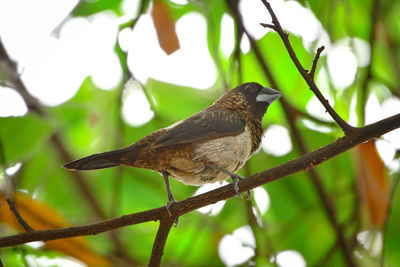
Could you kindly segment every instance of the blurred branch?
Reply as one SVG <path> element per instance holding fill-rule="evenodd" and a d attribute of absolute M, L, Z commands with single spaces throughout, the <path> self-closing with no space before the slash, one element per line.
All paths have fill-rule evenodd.
<path fill-rule="evenodd" d="M 165 244 L 170 230 L 174 222 L 174 218 L 173 220 L 172 217 L 160 220 L 160 225 L 154 242 L 150 260 L 148 266 L 160 266 L 162 255 L 163 257 Z"/>
<path fill-rule="evenodd" d="M 10 197 L 6 197 L 8 198 L 6 199 L 9 206 L 10 211 L 13 213 L 18 222 L 23 228 L 26 231 L 34 231 L 34 229 L 26 222 L 18 211 L 16 207 L 16 205 L 14 199 Z"/>
<path fill-rule="evenodd" d="M 318 124 L 326 126 L 332 128 L 337 127 L 337 125 L 335 122 L 331 121 L 325 121 L 313 116 L 308 113 L 296 108 L 292 106 L 290 107 L 295 117 L 303 117 L 303 118 L 314 122 Z"/>
<path fill-rule="evenodd" d="M 352 254 L 345 240 L 343 231 L 338 222 L 332 203 L 324 189 L 321 182 L 321 179 L 315 170 L 310 170 L 309 175 L 316 191 L 327 213 L 333 228 L 334 228 L 338 241 L 350 266 L 355 266 L 352 258 Z M 232 11 L 238 23 L 238 25 L 248 37 L 250 42 L 251 47 L 255 54 L 257 59 L 273 88 L 280 90 L 268 66 L 266 61 L 263 57 L 257 44 L 252 36 L 248 33 L 243 24 L 242 19 L 237 7 L 237 3 L 230 0 L 228 0 Z M 287 120 L 291 129 L 294 138 L 300 150 L 301 154 L 307 154 L 308 150 L 301 134 L 296 124 L 296 114 L 293 108 L 285 99 L 281 99 L 281 103 Z M 309 77 L 307 72 L 305 76 Z M 316 58 L 313 62 L 317 62 Z"/>
<path fill-rule="evenodd" d="M 366 69 L 366 74 L 364 79 L 361 83 L 359 90 L 358 105 L 358 109 L 360 124 L 361 125 L 365 124 L 365 106 L 367 98 L 368 87 L 368 83 L 369 83 L 372 77 L 372 67 L 374 55 L 377 33 L 378 22 L 379 8 L 379 0 L 374 0 L 373 5 L 371 11 L 371 23 L 372 21 L 370 36 L 369 40 L 370 48 L 370 62 Z"/>
<path fill-rule="evenodd" d="M 169 208 L 173 216 L 170 216 L 165 206 L 158 208 L 137 213 L 126 215 L 92 224 L 72 227 L 27 232 L 0 238 L 0 247 L 12 246 L 29 242 L 42 240 L 44 241 L 86 235 L 94 235 L 122 227 L 151 221 L 162 220 L 170 221 L 163 227 L 167 228 L 168 224 L 172 224 L 173 219 L 197 209 L 211 204 L 237 196 L 237 193 L 232 184 L 230 184 L 211 191 L 173 204 Z M 398 114 L 363 127 L 357 128 L 349 134 L 339 139 L 334 142 L 295 159 L 275 167 L 258 173 L 240 181 L 238 184 L 240 193 L 248 191 L 263 184 L 270 183 L 297 172 L 309 170 L 326 161 L 354 147 L 371 139 L 378 138 L 384 134 L 400 127 L 400 114 Z"/>
<path fill-rule="evenodd" d="M 326 110 L 342 129 L 346 135 L 355 129 L 342 119 L 330 105 L 328 101 L 322 94 L 316 85 L 314 79 L 314 75 L 317 62 L 320 54 L 324 48 L 320 47 L 318 50 L 314 60 L 313 66 L 310 72 L 304 69 L 296 55 L 290 42 L 287 33 L 285 33 L 280 24 L 280 23 L 270 5 L 266 0 L 261 0 L 266 7 L 272 18 L 272 25 L 266 24 L 261 23 L 262 26 L 271 28 L 275 30 L 280 36 L 288 52 L 290 57 L 298 70 L 312 91 L 316 96 L 325 108 Z"/>
<path fill-rule="evenodd" d="M 390 217 L 393 207 L 393 202 L 395 197 L 396 191 L 400 189 L 399 188 L 398 186 L 400 181 L 400 177 L 398 174 L 392 182 L 389 199 L 390 199 L 388 208 L 384 225 L 382 229 L 383 239 L 382 244 L 382 249 L 380 261 L 380 266 L 384 266 L 384 258 L 387 244 L 386 240 L 388 233 L 389 215 Z"/>
<path fill-rule="evenodd" d="M 262 220 L 261 213 L 257 205 L 253 205 L 252 201 L 244 201 L 245 206 L 246 210 L 247 219 L 255 238 L 254 256 L 252 258 L 256 261 L 261 257 L 268 260 L 275 255 L 275 251 L 273 249 L 273 245 L 272 241 L 268 238 L 267 234 L 267 230 L 263 226 L 264 222 Z M 246 177 L 251 176 L 250 167 L 250 161 L 246 161 L 248 162 L 244 166 L 244 173 Z M 257 220 L 256 214 L 252 211 L 255 210 L 260 219 L 261 226 Z M 272 266 L 277 266 L 276 261 L 271 262 Z"/>
<path fill-rule="evenodd" d="M 6 185 L 5 190 L 6 200 L 9 206 L 10 211 L 12 212 L 18 222 L 22 227 L 25 231 L 32 231 L 34 230 L 23 218 L 19 212 L 16 207 L 16 204 L 14 200 L 15 192 L 15 188 L 13 179 L 6 172 L 7 166 L 6 160 L 2 143 L 2 141 L 0 138 L 0 164 L 3 170 L 6 177 Z"/>
<path fill-rule="evenodd" d="M 241 64 L 241 49 L 240 47 L 241 41 L 243 37 L 243 33 L 242 29 L 238 26 L 236 27 L 235 28 L 235 37 L 236 39 L 235 46 L 233 54 L 234 58 L 236 59 L 238 71 L 238 84 L 241 84 L 243 80 L 243 76 Z"/>
<path fill-rule="evenodd" d="M 17 72 L 17 68 L 16 63 L 11 60 L 5 50 L 0 39 L 0 63 L 6 66 L 7 73 L 9 74 L 6 78 L 14 85 L 14 89 L 20 93 L 27 105 L 30 111 L 32 111 L 42 117 L 46 117 L 46 114 L 38 100 L 30 95 Z M 106 219 L 106 216 L 98 203 L 90 186 L 80 172 L 69 172 L 81 194 L 96 217 L 103 220 Z M 56 132 L 51 135 L 50 140 L 61 158 L 61 161 L 66 162 L 73 160 L 72 156 L 62 141 L 59 133 Z M 109 234 L 117 252 L 122 250 L 123 246 L 115 234 L 111 233 Z M 122 253 L 125 259 L 130 260 L 126 255 L 126 253 Z"/>
<path fill-rule="evenodd" d="M 2 42 L 0 42 L 0 61 L 7 64 L 7 69 L 10 74 L 8 78 L 11 83 L 15 86 L 15 90 L 19 92 L 27 104 L 28 108 L 42 117 L 45 117 L 46 115 L 37 99 L 30 95 L 17 72 L 17 68 L 16 63 L 11 60 L 8 55 L 3 46 Z M 74 179 L 73 179 L 82 193 L 82 194 L 87 201 L 89 205 L 97 216 L 101 219 L 105 219 L 105 216 L 103 212 L 95 199 L 90 187 L 86 182 L 82 175 L 76 172 L 69 172 Z M 69 153 L 64 145 L 61 141 L 61 137 L 58 133 L 54 133 L 51 137 L 51 141 L 62 158 L 64 162 L 68 162 L 73 159 L 72 155 Z"/>

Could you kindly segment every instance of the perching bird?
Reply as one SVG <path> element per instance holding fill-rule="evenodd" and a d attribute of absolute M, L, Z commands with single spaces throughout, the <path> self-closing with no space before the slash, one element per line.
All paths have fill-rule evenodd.
<path fill-rule="evenodd" d="M 225 94 L 212 105 L 188 118 L 178 122 L 170 126 L 151 133 L 135 143 L 127 147 L 93 155 L 65 164 L 63 167 L 70 170 L 89 170 L 106 168 L 124 165 L 158 171 L 163 176 L 168 194 L 167 211 L 174 200 L 169 184 L 169 175 L 187 185 L 199 185 L 221 181 L 231 177 L 236 191 L 240 190 L 237 185 L 240 176 L 235 174 L 257 150 L 260 145 L 263 132 L 262 119 L 270 104 L 282 96 L 281 92 L 262 86 L 256 82 L 242 84 Z"/>

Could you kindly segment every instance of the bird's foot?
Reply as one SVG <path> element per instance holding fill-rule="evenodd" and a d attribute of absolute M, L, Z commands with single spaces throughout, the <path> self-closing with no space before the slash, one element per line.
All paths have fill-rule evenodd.
<path fill-rule="evenodd" d="M 168 201 L 166 205 L 166 208 L 169 215 L 172 217 L 172 213 L 171 213 L 169 208 L 170 208 L 173 203 L 176 203 L 175 199 L 172 199 L 168 200 Z"/>
<path fill-rule="evenodd" d="M 170 208 L 172 204 L 177 202 L 176 200 L 172 198 L 173 199 L 169 199 L 166 205 L 166 207 L 167 211 L 170 216 L 171 218 L 172 216 L 172 214 L 169 208 Z M 179 219 L 179 217 L 177 217 L 174 221 L 174 227 L 177 227 Z"/>
<path fill-rule="evenodd" d="M 239 193 L 239 189 L 238 184 L 239 180 L 245 179 L 241 176 L 236 174 L 232 174 L 231 176 L 233 183 L 234 189 L 238 195 Z M 247 200 L 250 200 L 252 195 L 251 192 L 252 191 L 247 191 Z"/>
<path fill-rule="evenodd" d="M 243 177 L 237 174 L 224 169 L 217 166 L 211 165 L 213 164 L 206 163 L 206 167 L 208 167 L 214 169 L 215 169 L 229 175 L 232 179 L 235 192 L 238 194 L 239 194 L 239 189 L 238 184 L 239 180 L 245 179 Z M 248 198 L 246 199 L 250 200 L 251 198 L 251 192 L 249 191 L 247 191 Z"/>
<path fill-rule="evenodd" d="M 239 189 L 238 184 L 239 180 L 241 180 L 244 178 L 239 175 L 233 173 L 229 176 L 231 176 L 233 184 L 234 189 L 237 194 L 239 194 Z"/>

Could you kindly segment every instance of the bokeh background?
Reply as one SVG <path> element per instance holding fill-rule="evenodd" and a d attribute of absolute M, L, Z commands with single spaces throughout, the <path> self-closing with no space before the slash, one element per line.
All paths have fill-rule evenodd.
<path fill-rule="evenodd" d="M 147 170 L 118 168 L 73 174 L 59 167 L 68 160 L 128 145 L 148 134 L 193 114 L 211 104 L 226 91 L 243 82 L 254 81 L 281 90 L 285 97 L 270 107 L 263 123 L 266 130 L 260 150 L 239 173 L 245 176 L 273 167 L 334 141 L 343 134 L 313 95 L 291 61 L 277 33 L 259 24 L 272 22 L 265 6 L 258 0 L 223 1 L 153 0 L 62 0 L 1 0 L 0 5 L 0 186 L 0 231 L 3 236 L 23 231 L 9 210 L 5 198 L 14 196 L 18 211 L 34 229 L 43 229 L 79 225 L 163 206 L 166 201 L 164 182 L 158 174 Z M 358 266 L 400 266 L 400 192 L 397 188 L 400 168 L 400 133 L 398 129 L 379 139 L 359 146 L 317 167 L 313 179 L 308 172 L 302 172 L 255 189 L 251 202 L 238 197 L 206 207 L 181 217 L 178 227 L 171 230 L 166 244 L 163 266 L 349 266 L 337 235 L 343 237 Z M 317 47 L 325 45 L 315 77 L 320 90 L 343 118 L 354 126 L 361 126 L 400 112 L 400 2 L 393 0 L 302 0 L 296 1 L 270 0 L 271 4 L 304 67 L 310 69 Z M 158 226 L 158 222 L 149 222 L 94 236 L 28 244 L 1 249 L 0 258 L 5 266 L 138 266 L 147 264 Z M 220 184 L 193 187 L 171 180 L 174 197 L 179 200 L 217 188 Z M 294 133 L 300 136 L 300 147 Z"/>

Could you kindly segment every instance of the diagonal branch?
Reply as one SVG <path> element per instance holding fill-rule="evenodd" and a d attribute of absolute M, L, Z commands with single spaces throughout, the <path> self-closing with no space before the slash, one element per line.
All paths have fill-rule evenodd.
<path fill-rule="evenodd" d="M 170 230 L 174 222 L 175 221 L 171 218 L 167 219 L 164 219 L 160 221 L 160 225 L 156 235 L 155 241 L 154 242 L 150 260 L 148 266 L 160 266 L 161 260 L 164 253 L 164 249 L 167 238 Z"/>
<path fill-rule="evenodd" d="M 289 40 L 287 32 L 285 33 L 280 24 L 280 23 L 271 7 L 270 3 L 265 0 L 261 0 L 266 7 L 271 16 L 273 25 L 265 24 L 261 24 L 262 26 L 271 28 L 275 30 L 280 36 L 288 52 L 290 57 L 298 70 L 303 77 L 310 88 L 325 108 L 326 110 L 342 129 L 346 135 L 355 129 L 342 119 L 330 105 L 328 101 L 322 94 L 316 85 L 314 79 L 313 80 L 317 61 L 322 50 L 318 52 L 314 60 L 315 69 L 313 65 L 312 72 L 308 73 L 301 64 L 295 53 L 293 48 Z M 317 49 L 320 50 L 321 48 Z"/>
<path fill-rule="evenodd" d="M 343 231 L 338 222 L 332 203 L 324 189 L 319 176 L 315 169 L 310 169 L 309 175 L 314 186 L 329 218 L 331 224 L 336 234 L 339 243 L 347 260 L 349 266 L 353 266 L 352 252 L 346 242 Z M 230 5 L 230 6 L 238 23 L 238 27 L 241 28 L 248 37 L 253 51 L 266 76 L 270 82 L 271 86 L 279 90 L 279 87 L 274 78 L 265 59 L 264 59 L 256 42 L 246 30 L 242 22 L 241 16 L 235 4 Z M 307 154 L 308 150 L 301 134 L 296 124 L 296 113 L 293 107 L 282 98 L 281 103 L 286 117 L 292 132 L 294 139 L 300 150 L 301 154 Z"/>
<path fill-rule="evenodd" d="M 378 138 L 384 134 L 400 127 L 400 113 L 372 124 L 363 127 L 357 128 L 349 134 L 339 139 L 334 142 L 295 159 L 268 170 L 263 171 L 242 180 L 238 184 L 240 193 L 248 191 L 254 188 L 280 179 L 297 172 L 308 170 L 358 145 L 371 139 Z M 45 230 L 27 232 L 0 238 L 0 247 L 12 246 L 40 240 L 44 241 L 86 235 L 93 235 L 126 226 L 150 221 L 161 220 L 167 220 L 171 218 L 164 206 L 158 208 L 107 220 L 102 221 L 94 224 L 64 228 Z M 232 184 L 231 184 L 212 191 L 172 204 L 170 210 L 174 217 L 177 217 L 202 207 L 237 196 Z"/>

